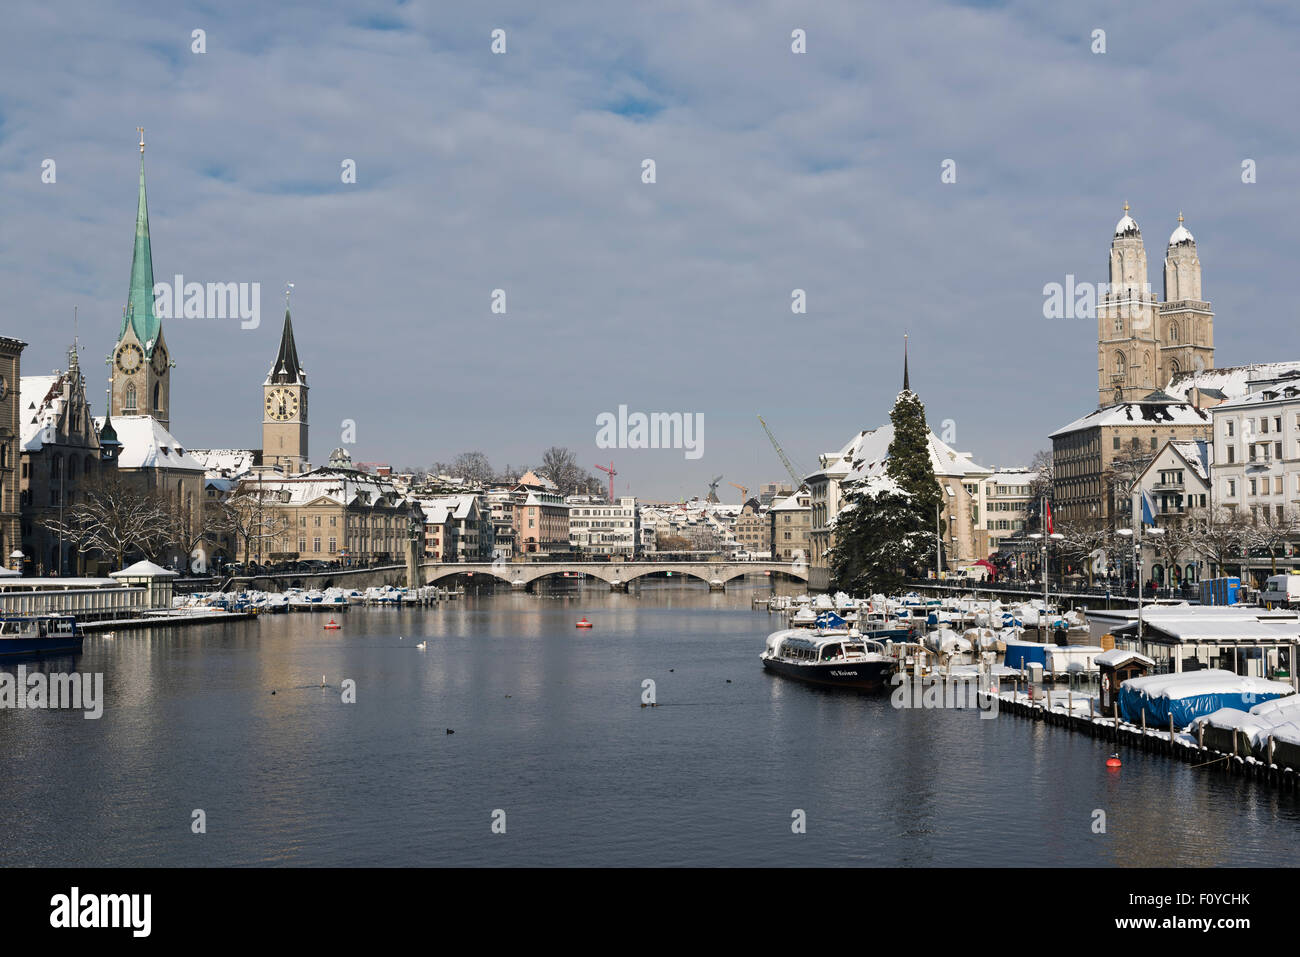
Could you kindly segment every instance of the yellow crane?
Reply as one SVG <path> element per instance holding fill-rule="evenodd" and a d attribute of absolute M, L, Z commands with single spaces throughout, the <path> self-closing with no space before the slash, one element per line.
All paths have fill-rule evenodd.
<path fill-rule="evenodd" d="M 742 495 L 742 506 L 748 499 L 748 488 L 733 482 L 729 482 L 729 484 L 741 491 Z"/>

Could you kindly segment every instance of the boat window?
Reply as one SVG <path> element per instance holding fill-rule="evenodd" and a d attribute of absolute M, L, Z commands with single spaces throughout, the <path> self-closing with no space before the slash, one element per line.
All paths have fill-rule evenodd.
<path fill-rule="evenodd" d="M 842 652 L 842 644 L 832 644 L 826 646 L 823 650 L 823 660 L 832 660 L 841 656 Z"/>
<path fill-rule="evenodd" d="M 39 621 L 39 635 L 44 636 L 47 634 L 47 628 L 48 624 L 47 620 L 43 619 Z"/>

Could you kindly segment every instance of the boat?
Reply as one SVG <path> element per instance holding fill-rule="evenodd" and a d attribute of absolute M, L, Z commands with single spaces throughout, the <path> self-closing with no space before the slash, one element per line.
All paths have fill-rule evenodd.
<path fill-rule="evenodd" d="M 50 654 L 81 654 L 84 635 L 77 626 L 74 616 L 51 616 L 24 616 L 0 617 L 0 657 L 35 656 Z"/>
<path fill-rule="evenodd" d="M 784 629 L 770 634 L 765 651 L 760 656 L 765 669 L 782 676 L 818 685 L 869 690 L 880 689 L 888 683 L 895 667 L 895 659 L 886 655 L 880 643 L 865 639 L 847 628 L 826 629 Z"/>

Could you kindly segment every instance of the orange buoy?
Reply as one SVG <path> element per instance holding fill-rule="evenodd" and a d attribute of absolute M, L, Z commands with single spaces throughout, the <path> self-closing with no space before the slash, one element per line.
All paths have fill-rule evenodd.
<path fill-rule="evenodd" d="M 594 625 L 584 617 L 580 621 L 576 623 L 575 627 L 582 628 L 590 628 Z"/>
<path fill-rule="evenodd" d="M 341 626 L 335 622 L 335 620 L 331 618 L 328 623 L 323 626 L 325 630 L 332 630 L 339 629 Z"/>
<path fill-rule="evenodd" d="M 1106 767 L 1113 769 L 1117 769 L 1121 767 L 1122 763 L 1117 753 L 1114 753 L 1106 762 Z"/>

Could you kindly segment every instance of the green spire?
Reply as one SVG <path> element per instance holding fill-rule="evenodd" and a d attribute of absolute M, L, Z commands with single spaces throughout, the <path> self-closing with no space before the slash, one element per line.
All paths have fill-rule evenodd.
<path fill-rule="evenodd" d="M 137 217 L 128 305 L 119 336 L 119 342 L 130 322 L 137 339 L 149 355 L 160 333 L 160 321 L 155 314 L 153 293 L 154 281 L 145 184 L 143 128 L 139 128 L 141 133 L 140 148 L 141 153 Z"/>

